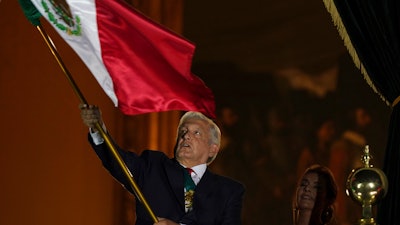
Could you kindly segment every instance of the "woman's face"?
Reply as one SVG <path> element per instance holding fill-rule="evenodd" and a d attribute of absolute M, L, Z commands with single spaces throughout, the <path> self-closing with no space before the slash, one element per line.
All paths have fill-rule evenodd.
<path fill-rule="evenodd" d="M 317 195 L 318 189 L 319 189 L 318 176 L 316 173 L 311 172 L 304 175 L 298 188 L 297 189 L 297 205 L 299 210 L 312 210 L 314 206 Z"/>

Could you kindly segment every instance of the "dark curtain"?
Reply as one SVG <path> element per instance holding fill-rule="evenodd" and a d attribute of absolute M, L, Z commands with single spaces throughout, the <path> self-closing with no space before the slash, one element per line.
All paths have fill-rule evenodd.
<path fill-rule="evenodd" d="M 381 225 L 389 225 L 400 224 L 400 216 L 397 215 L 400 210 L 400 138 L 400 107 L 397 103 L 400 93 L 400 63 L 399 58 L 400 32 L 400 0 L 324 0 L 328 10 L 331 14 L 334 21 L 347 47 L 355 62 L 360 68 L 370 86 L 389 104 L 393 107 L 391 117 L 388 134 L 387 145 L 385 151 L 383 170 L 387 176 L 389 184 L 387 196 L 378 204 L 377 222 Z"/>

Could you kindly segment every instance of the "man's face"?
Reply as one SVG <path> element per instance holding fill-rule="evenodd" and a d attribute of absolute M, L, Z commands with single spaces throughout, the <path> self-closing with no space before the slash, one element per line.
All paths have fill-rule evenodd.
<path fill-rule="evenodd" d="M 314 206 L 319 186 L 318 179 L 318 175 L 315 173 L 309 173 L 305 174 L 297 190 L 297 204 L 299 209 L 302 210 L 312 210 Z"/>
<path fill-rule="evenodd" d="M 179 162 L 188 167 L 192 167 L 201 164 L 207 163 L 208 158 L 213 156 L 218 153 L 218 148 L 216 144 L 211 144 L 210 139 L 210 130 L 206 122 L 201 120 L 193 119 L 182 124 L 178 132 L 178 141 L 176 151 L 176 157 Z"/>

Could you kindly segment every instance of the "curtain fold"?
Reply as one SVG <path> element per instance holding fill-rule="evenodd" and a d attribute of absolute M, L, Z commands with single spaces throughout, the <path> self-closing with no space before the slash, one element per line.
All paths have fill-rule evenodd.
<path fill-rule="evenodd" d="M 399 166 L 400 158 L 400 141 L 399 137 L 400 131 L 400 106 L 398 103 L 393 109 L 390 120 L 389 130 L 385 155 L 383 171 L 384 171 L 388 179 L 389 186 L 387 195 L 385 197 L 378 205 L 377 220 L 378 224 L 385 225 L 400 224 L 400 219 L 398 215 L 400 208 L 400 164 Z"/>

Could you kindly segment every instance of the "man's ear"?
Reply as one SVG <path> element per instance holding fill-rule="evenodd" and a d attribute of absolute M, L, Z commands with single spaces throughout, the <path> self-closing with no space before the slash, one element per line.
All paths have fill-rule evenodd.
<path fill-rule="evenodd" d="M 218 154 L 219 150 L 219 148 L 217 144 L 211 144 L 209 152 L 209 156 L 212 157 L 213 157 Z"/>

